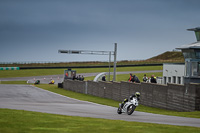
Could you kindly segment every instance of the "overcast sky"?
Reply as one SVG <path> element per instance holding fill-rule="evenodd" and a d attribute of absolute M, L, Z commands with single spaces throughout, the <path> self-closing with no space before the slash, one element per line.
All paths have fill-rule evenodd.
<path fill-rule="evenodd" d="M 59 54 L 58 49 L 73 50 L 114 51 L 114 43 L 118 43 L 117 56 L 117 60 L 131 60 L 146 59 L 162 53 L 166 51 L 170 51 L 182 45 L 192 43 L 196 41 L 195 35 L 192 31 L 188 31 L 185 29 L 199 27 L 200 25 L 200 0 L 0 0 L 0 62 L 31 61 L 108 61 L 108 56 L 92 55 L 81 55 Z"/>

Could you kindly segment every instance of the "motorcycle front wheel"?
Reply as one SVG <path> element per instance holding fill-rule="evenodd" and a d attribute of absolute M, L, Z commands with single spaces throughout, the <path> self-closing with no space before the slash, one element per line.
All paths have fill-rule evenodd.
<path fill-rule="evenodd" d="M 118 114 L 122 114 L 121 107 L 119 107 L 117 111 Z"/>
<path fill-rule="evenodd" d="M 129 106 L 128 106 L 127 110 L 127 114 L 130 115 L 133 113 L 136 107 L 137 106 L 131 105 Z"/>

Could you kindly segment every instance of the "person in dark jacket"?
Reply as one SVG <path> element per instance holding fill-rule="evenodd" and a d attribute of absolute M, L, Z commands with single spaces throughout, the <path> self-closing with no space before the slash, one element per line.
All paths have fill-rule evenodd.
<path fill-rule="evenodd" d="M 131 75 L 130 82 L 135 82 L 133 75 L 132 77 Z"/>
<path fill-rule="evenodd" d="M 102 81 L 106 81 L 106 79 L 105 75 L 103 75 L 102 80 Z"/>
<path fill-rule="evenodd" d="M 131 72 L 128 80 L 130 83 L 132 78 L 132 74 Z"/>
<path fill-rule="evenodd" d="M 81 81 L 81 75 L 79 75 L 77 79 L 77 80 Z"/>
<path fill-rule="evenodd" d="M 152 75 L 150 80 L 152 84 L 153 83 L 157 83 L 156 78 L 154 75 Z"/>
<path fill-rule="evenodd" d="M 81 81 L 84 81 L 84 76 L 82 74 Z"/>
<path fill-rule="evenodd" d="M 133 75 L 132 79 L 131 77 L 131 82 L 136 83 L 140 83 L 140 81 L 136 75 Z"/>

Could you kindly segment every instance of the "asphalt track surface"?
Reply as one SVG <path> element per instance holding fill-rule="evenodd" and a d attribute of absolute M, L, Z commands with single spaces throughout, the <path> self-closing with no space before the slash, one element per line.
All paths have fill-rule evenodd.
<path fill-rule="evenodd" d="M 161 115 L 148 113 L 140 112 L 135 111 L 132 115 L 122 114 L 121 115 L 117 114 L 117 108 L 98 104 L 85 101 L 82 101 L 67 97 L 51 92 L 29 85 L 8 85 L 0 84 L 0 108 L 4 108 L 22 110 L 41 112 L 55 114 L 74 116 L 88 117 L 108 119 L 118 120 L 131 121 L 151 123 L 164 124 L 172 125 L 185 126 L 200 127 L 200 119 L 196 118 L 188 118 L 172 116 Z"/>

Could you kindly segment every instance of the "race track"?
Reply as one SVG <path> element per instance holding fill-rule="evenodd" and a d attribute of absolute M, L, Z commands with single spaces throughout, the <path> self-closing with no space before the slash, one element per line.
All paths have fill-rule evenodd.
<path fill-rule="evenodd" d="M 93 103 L 84 101 L 82 101 L 70 98 L 57 94 L 38 88 L 34 86 L 26 85 L 6 85 L 0 84 L 0 108 L 4 108 L 13 109 L 33 111 L 65 115 L 74 116 L 89 117 L 109 119 L 119 120 L 132 121 L 163 124 L 174 125 L 185 126 L 200 127 L 200 119 L 194 118 L 188 118 L 172 116 L 159 115 L 155 114 L 140 112 L 135 111 L 132 115 L 129 116 L 125 114 L 118 115 L 117 112 L 117 108 L 112 107 Z"/>

